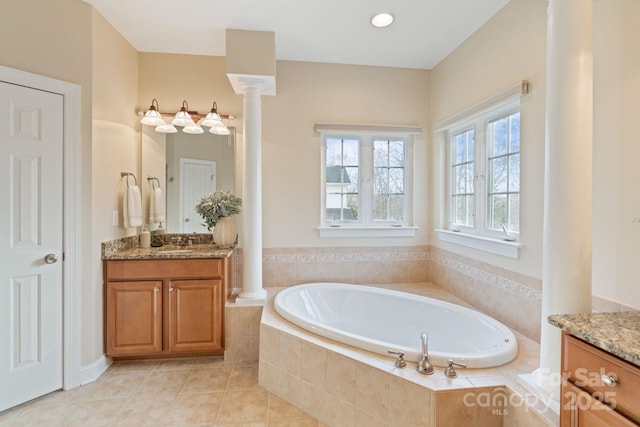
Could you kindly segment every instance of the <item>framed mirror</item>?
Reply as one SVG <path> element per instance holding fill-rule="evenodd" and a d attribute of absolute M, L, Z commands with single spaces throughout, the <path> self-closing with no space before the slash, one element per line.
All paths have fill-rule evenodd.
<path fill-rule="evenodd" d="M 229 126 L 230 135 L 224 136 L 207 133 L 197 135 L 181 132 L 166 134 L 156 132 L 152 126 L 142 126 L 141 139 L 141 186 L 144 224 L 152 232 L 161 225 L 159 219 L 163 219 L 162 224 L 168 233 L 208 233 L 207 227 L 202 224 L 202 218 L 193 209 L 202 196 L 215 191 L 235 191 L 235 169 L 236 135 L 235 128 Z M 164 208 L 164 212 L 158 212 L 161 204 Z"/>

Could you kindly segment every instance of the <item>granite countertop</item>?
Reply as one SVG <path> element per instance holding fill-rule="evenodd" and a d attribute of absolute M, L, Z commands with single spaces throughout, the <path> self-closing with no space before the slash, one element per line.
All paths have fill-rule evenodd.
<path fill-rule="evenodd" d="M 635 365 L 640 367 L 640 312 L 619 312 L 615 313 L 601 313 L 554 315 L 548 317 L 549 323 L 560 328 L 570 334 Z"/>
<path fill-rule="evenodd" d="M 228 247 L 222 248 L 213 244 L 193 244 L 195 245 L 183 246 L 167 245 L 159 247 L 142 248 L 138 247 L 134 247 L 112 252 L 113 253 L 103 254 L 102 260 L 121 260 L 154 259 L 182 259 L 205 258 L 225 258 L 231 255 L 234 249 Z"/>
<path fill-rule="evenodd" d="M 236 245 L 224 247 L 213 244 L 211 233 L 197 234 L 178 234 L 151 235 L 151 244 L 159 246 L 146 248 L 139 247 L 139 236 L 135 235 L 109 241 L 102 242 L 101 249 L 101 260 L 133 260 L 156 259 L 184 259 L 207 258 L 226 258 L 232 254 Z"/>

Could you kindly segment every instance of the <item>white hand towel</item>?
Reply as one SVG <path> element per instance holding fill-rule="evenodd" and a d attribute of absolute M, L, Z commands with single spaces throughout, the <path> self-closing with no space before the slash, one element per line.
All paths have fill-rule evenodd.
<path fill-rule="evenodd" d="M 123 195 L 123 210 L 124 224 L 125 228 L 142 226 L 142 218 L 141 197 L 139 187 L 134 185 L 127 185 Z"/>
<path fill-rule="evenodd" d="M 150 194 L 149 217 L 149 223 L 162 223 L 166 222 L 164 199 L 162 191 L 159 187 L 157 188 L 152 188 Z"/>

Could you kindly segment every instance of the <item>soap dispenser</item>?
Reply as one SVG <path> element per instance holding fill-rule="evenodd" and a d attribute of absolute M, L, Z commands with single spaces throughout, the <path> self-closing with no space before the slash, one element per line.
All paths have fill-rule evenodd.
<path fill-rule="evenodd" d="M 164 227 L 162 221 L 159 226 L 156 230 L 155 233 L 158 235 L 162 235 L 166 234 L 166 231 Z"/>

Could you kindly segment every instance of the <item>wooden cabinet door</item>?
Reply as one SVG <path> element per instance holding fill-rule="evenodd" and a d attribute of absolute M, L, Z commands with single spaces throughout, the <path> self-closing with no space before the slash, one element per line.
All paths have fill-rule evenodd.
<path fill-rule="evenodd" d="M 560 427 L 637 427 L 638 425 L 619 414 L 609 407 L 592 398 L 590 394 L 572 384 L 568 383 L 562 387 L 562 395 Z"/>
<path fill-rule="evenodd" d="M 132 281 L 130 282 L 107 282 L 106 291 L 106 354 L 110 356 L 119 356 L 145 354 L 154 354 L 162 352 L 162 281 Z"/>
<path fill-rule="evenodd" d="M 222 338 L 222 308 L 223 282 L 219 279 L 208 279 L 204 280 L 173 280 L 169 282 L 169 305 L 168 322 L 169 328 L 168 333 L 169 345 L 168 352 L 222 351 L 223 347 Z"/>

